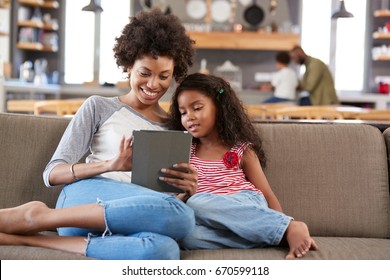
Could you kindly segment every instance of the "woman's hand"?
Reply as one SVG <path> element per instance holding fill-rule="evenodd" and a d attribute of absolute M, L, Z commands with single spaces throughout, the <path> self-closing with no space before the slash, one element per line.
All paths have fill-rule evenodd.
<path fill-rule="evenodd" d="M 197 189 L 198 175 L 197 171 L 191 164 L 187 163 L 180 163 L 173 166 L 175 168 L 183 169 L 186 171 L 180 171 L 175 169 L 163 168 L 161 172 L 175 177 L 176 178 L 166 177 L 160 177 L 160 181 L 161 180 L 175 187 L 180 189 L 186 193 L 180 195 L 179 193 L 178 198 L 185 201 L 190 197 L 196 193 Z"/>
<path fill-rule="evenodd" d="M 133 141 L 132 136 L 126 138 L 124 135 L 121 140 L 119 150 L 119 154 L 112 160 L 111 165 L 111 171 L 131 171 L 132 169 L 132 139 Z"/>

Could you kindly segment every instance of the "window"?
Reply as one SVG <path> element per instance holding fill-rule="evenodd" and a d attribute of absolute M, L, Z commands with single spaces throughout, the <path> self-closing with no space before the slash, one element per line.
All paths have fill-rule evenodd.
<path fill-rule="evenodd" d="M 335 77 L 336 89 L 343 90 L 358 91 L 362 91 L 364 87 L 365 73 L 365 55 L 366 49 L 361 46 L 365 46 L 366 20 L 366 0 L 359 1 L 347 1 L 347 9 L 355 16 L 352 18 L 341 18 L 337 20 L 336 46 L 335 69 Z"/>
<path fill-rule="evenodd" d="M 326 0 L 318 0 L 314 1 L 306 0 L 302 0 L 302 48 L 310 55 L 319 58 L 327 64 L 334 64 L 334 74 L 336 89 L 339 91 L 362 91 L 364 87 L 365 74 L 364 70 L 365 66 L 365 50 L 360 46 L 364 46 L 365 37 L 366 9 L 367 0 L 355 1 L 346 1 L 346 9 L 353 14 L 354 18 L 341 18 L 337 20 L 332 30 L 331 14 L 333 13 L 332 6 L 332 1 Z M 335 41 L 335 55 L 332 55 L 331 50 L 332 43 L 331 41 L 332 35 Z M 339 1 L 334 1 L 338 9 Z M 335 31 L 336 34 L 330 34 Z"/>
<path fill-rule="evenodd" d="M 91 82 L 94 78 L 94 74 L 99 76 L 99 83 L 107 82 L 112 83 L 123 80 L 125 76 L 122 72 L 116 65 L 112 51 L 115 41 L 115 37 L 119 36 L 125 24 L 129 23 L 130 9 L 130 1 L 118 0 L 114 2 L 107 0 L 101 0 L 101 5 L 104 11 L 100 15 L 100 20 L 95 22 L 95 13 L 82 11 L 80 10 L 89 3 L 89 0 L 81 1 L 66 1 L 65 51 L 64 78 L 64 82 L 68 84 L 81 84 L 85 82 Z M 100 42 L 95 42 L 95 25 L 100 38 Z M 94 61 L 96 51 L 100 58 L 97 64 Z M 100 65 L 97 69 L 96 65 Z"/>
<path fill-rule="evenodd" d="M 331 9 L 331 1 L 327 0 L 302 0 L 302 14 L 301 41 L 302 47 L 308 55 L 310 55 L 320 59 L 327 64 L 329 64 L 330 48 Z"/>
<path fill-rule="evenodd" d="M 104 11 L 101 15 L 100 52 L 101 56 L 100 63 L 100 79 L 101 83 L 107 82 L 114 83 L 118 81 L 122 81 L 126 76 L 121 69 L 118 68 L 113 56 L 113 47 L 115 42 L 115 38 L 119 36 L 124 26 L 129 23 L 130 9 L 130 1 L 125 1 L 121 0 L 121 5 L 117 4 L 118 0 L 116 0 L 114 5 L 113 0 L 102 0 L 102 6 Z"/>

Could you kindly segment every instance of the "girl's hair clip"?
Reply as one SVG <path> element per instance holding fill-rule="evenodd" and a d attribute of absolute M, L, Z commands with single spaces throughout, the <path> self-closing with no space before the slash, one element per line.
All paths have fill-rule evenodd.
<path fill-rule="evenodd" d="M 224 89 L 219 89 L 218 92 L 218 94 L 224 94 L 225 90 L 224 92 Z"/>

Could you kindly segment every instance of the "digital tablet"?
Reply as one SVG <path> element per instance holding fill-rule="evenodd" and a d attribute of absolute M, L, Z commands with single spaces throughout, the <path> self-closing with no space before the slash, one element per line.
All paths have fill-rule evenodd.
<path fill-rule="evenodd" d="M 159 179 L 160 176 L 168 176 L 160 172 L 162 168 L 173 168 L 174 163 L 189 162 L 191 144 L 192 142 L 192 135 L 186 131 L 150 130 L 133 131 L 133 144 L 132 167 L 132 183 L 140 185 L 160 192 L 181 193 L 183 191 L 160 180 Z"/>

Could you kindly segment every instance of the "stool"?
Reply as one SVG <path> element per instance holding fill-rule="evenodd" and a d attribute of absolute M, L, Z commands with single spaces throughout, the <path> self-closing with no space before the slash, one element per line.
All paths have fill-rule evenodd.
<path fill-rule="evenodd" d="M 37 100 L 8 100 L 7 103 L 7 111 L 9 112 L 28 113 L 33 113 L 34 111 L 34 107 L 37 102 L 40 102 Z"/>
<path fill-rule="evenodd" d="M 51 114 L 57 115 L 60 116 L 65 116 L 74 115 L 86 99 L 64 99 L 62 100 L 49 100 L 39 101 L 34 104 L 34 115 Z"/>

